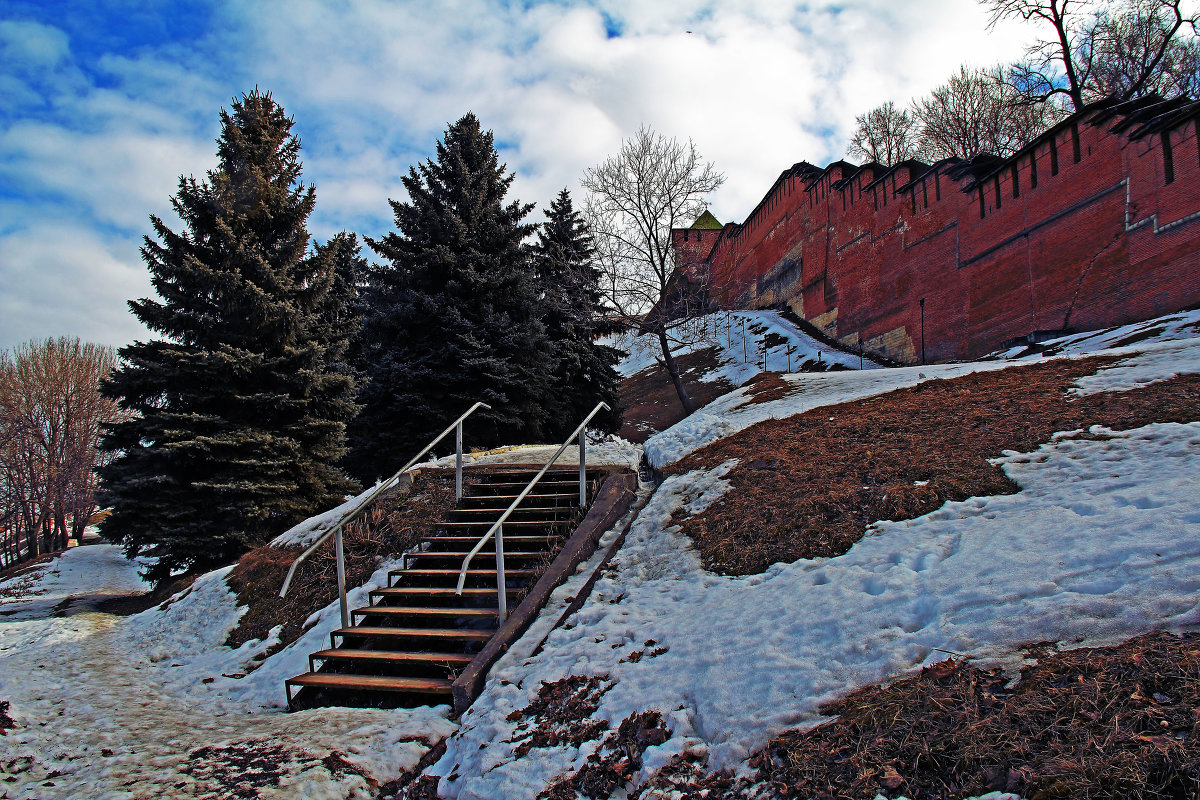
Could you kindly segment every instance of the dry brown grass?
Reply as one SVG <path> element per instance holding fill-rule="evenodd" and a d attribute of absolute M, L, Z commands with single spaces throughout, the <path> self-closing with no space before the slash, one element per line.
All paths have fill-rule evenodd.
<path fill-rule="evenodd" d="M 1114 360 L 1107 356 L 1080 360 L 1058 361 L 927 382 L 873 398 L 825 407 L 786 419 L 765 421 L 696 452 L 668 468 L 671 473 L 710 468 L 734 457 L 740 461 L 726 476 L 734 488 L 700 515 L 678 520 L 697 548 L 707 569 L 727 574 L 756 574 L 777 562 L 844 554 L 874 521 L 912 519 L 968 497 L 1016 493 L 1019 487 L 989 461 L 1009 450 L 1030 453 L 1054 434 L 1099 424 L 1123 431 L 1155 422 L 1185 422 L 1200 419 L 1200 375 L 1182 376 L 1135 390 L 1074 398 L 1066 393 L 1075 380 Z M 763 392 L 772 397 L 773 388 L 766 378 Z"/>
<path fill-rule="evenodd" d="M 531 704 L 525 708 L 511 713 L 507 719 L 518 724 L 513 736 L 513 742 L 520 742 L 513 751 L 516 758 L 525 757 L 532 749 L 570 745 L 577 746 L 600 737 L 609 728 L 606 721 L 592 719 L 602 697 L 613 685 L 606 675 L 593 676 L 572 676 L 552 682 L 542 682 L 537 696 Z"/>
<path fill-rule="evenodd" d="M 623 423 L 619 435 L 632 442 L 641 443 L 654 434 L 682 420 L 685 415 L 674 387 L 665 368 L 655 365 L 622 380 L 618 388 L 620 401 L 624 408 Z M 700 382 L 699 377 L 720 367 L 716 348 L 708 348 L 676 358 L 686 390 L 698 409 L 735 388 L 727 381 Z"/>
<path fill-rule="evenodd" d="M 661 744 L 669 738 L 669 732 L 660 713 L 656 711 L 645 711 L 631 716 L 622 721 L 615 732 L 610 733 L 579 770 L 559 778 L 538 796 L 538 800 L 574 800 L 581 795 L 590 800 L 600 800 L 611 797 L 615 791 L 631 780 L 642 769 L 644 752 L 651 746 Z"/>
<path fill-rule="evenodd" d="M 887 686 L 863 689 L 821 710 L 837 718 L 810 731 L 783 733 L 751 761 L 780 796 L 791 798 L 864 798 L 905 796 L 914 800 L 950 800 L 995 790 L 1013 792 L 1031 800 L 1070 798 L 1080 800 L 1200 797 L 1200 633 L 1180 637 L 1159 633 L 1139 637 L 1119 646 L 1056 652 L 1049 645 L 1033 649 L 1038 664 L 1025 668 L 1015 686 L 998 670 L 985 671 L 951 660 L 924 669 L 920 675 Z"/>
<path fill-rule="evenodd" d="M 269 652 L 275 652 L 300 637 L 308 616 L 337 599 L 336 562 L 332 538 L 299 568 L 287 598 L 279 598 L 278 593 L 288 570 L 301 550 L 262 547 L 245 554 L 228 576 L 227 583 L 237 594 L 239 606 L 249 606 L 238 624 L 225 643 L 233 648 L 253 639 L 264 639 L 274 626 L 283 625 L 278 644 Z M 452 471 L 419 470 L 415 475 L 411 490 L 402 496 L 390 494 L 377 501 L 367 513 L 344 530 L 347 587 L 362 585 L 378 567 L 380 560 L 401 554 L 435 532 L 436 525 L 454 505 L 454 475 Z"/>

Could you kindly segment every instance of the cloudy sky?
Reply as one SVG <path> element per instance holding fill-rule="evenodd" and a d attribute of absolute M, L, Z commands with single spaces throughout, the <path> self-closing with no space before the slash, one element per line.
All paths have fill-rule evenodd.
<path fill-rule="evenodd" d="M 598 0 L 594 3 L 484 0 L 203 0 L 169 3 L 152 0 L 6 0 L 0 8 L 0 350 L 32 338 L 67 335 L 118 346 L 149 335 L 127 311 L 126 300 L 152 294 L 138 250 L 152 212 L 173 221 L 168 202 L 181 175 L 201 175 L 214 165 L 219 108 L 254 86 L 269 90 L 292 116 L 303 145 L 304 175 L 318 190 L 310 231 L 320 242 L 342 229 L 378 237 L 393 227 L 387 198 L 404 198 L 399 176 L 427 156 L 447 124 L 471 109 L 494 134 L 503 159 L 517 176 L 512 195 L 543 208 L 564 185 L 575 193 L 582 170 L 602 160 L 643 123 L 671 136 L 690 137 L 728 179 L 710 203 L 720 221 L 741 221 L 781 171 L 798 160 L 825 163 L 842 156 L 855 115 L 888 100 L 904 102 L 944 81 L 960 65 L 1015 60 L 1032 32 L 1015 24 L 988 31 L 986 14 L 973 0 L 710 0 Z"/>

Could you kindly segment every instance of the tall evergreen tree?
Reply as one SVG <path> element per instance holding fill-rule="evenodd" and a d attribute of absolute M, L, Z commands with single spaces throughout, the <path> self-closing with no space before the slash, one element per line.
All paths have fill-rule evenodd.
<path fill-rule="evenodd" d="M 606 402 L 612 410 L 596 415 L 591 426 L 610 433 L 620 428 L 621 413 L 617 395 L 618 377 L 613 366 L 622 358 L 620 351 L 597 342 L 597 337 L 617 331 L 617 327 L 602 317 L 602 294 L 599 288 L 600 273 L 593 261 L 594 249 L 589 230 L 580 213 L 575 210 L 569 192 L 564 188 L 546 211 L 546 222 L 540 226 L 538 240 L 534 248 L 534 262 L 543 294 L 544 322 L 551 342 L 553 397 L 556 402 L 552 430 L 553 438 L 560 439 L 570 433 L 598 402 Z"/>
<path fill-rule="evenodd" d="M 436 150 L 436 160 L 426 160 L 402 179 L 410 200 L 391 202 L 398 231 L 367 243 L 387 262 L 370 270 L 364 297 L 365 315 L 361 346 L 368 379 L 359 398 L 365 409 L 351 426 L 349 470 L 362 480 L 370 480 L 394 470 L 477 400 L 490 404 L 493 410 L 476 412 L 467 423 L 469 444 L 486 446 L 542 440 L 545 430 L 550 358 L 525 239 L 533 227 L 523 221 L 533 206 L 504 200 L 514 176 L 499 161 L 491 131 L 484 132 L 471 112 L 448 127 Z"/>
<path fill-rule="evenodd" d="M 356 234 L 343 231 L 326 242 L 315 246 L 313 271 L 326 275 L 329 285 L 320 314 L 320 322 L 325 344 L 326 363 L 331 371 L 355 376 L 357 383 L 362 373 L 361 355 L 358 350 L 358 334 L 361 328 L 362 312 L 360 289 L 366 277 L 368 264 L 361 254 L 361 248 Z"/>
<path fill-rule="evenodd" d="M 159 298 L 130 301 L 134 315 L 163 338 L 122 348 L 122 363 L 103 388 L 134 416 L 110 429 L 103 446 L 117 455 L 102 471 L 106 500 L 113 510 L 101 529 L 106 538 L 123 543 L 127 554 L 156 557 L 147 577 L 155 581 L 225 563 L 249 548 L 261 545 L 297 521 L 341 499 L 354 485 L 334 465 L 344 452 L 344 424 L 355 411 L 353 379 L 328 367 L 338 345 L 329 319 L 333 278 L 326 259 L 307 257 L 307 219 L 316 201 L 313 189 L 300 183 L 299 140 L 290 133 L 293 122 L 268 94 L 255 90 L 232 103 L 232 114 L 222 110 L 217 166 L 204 181 L 183 177 L 172 203 L 185 228 L 180 234 L 152 215 L 156 238 L 145 237 L 142 253 Z"/>

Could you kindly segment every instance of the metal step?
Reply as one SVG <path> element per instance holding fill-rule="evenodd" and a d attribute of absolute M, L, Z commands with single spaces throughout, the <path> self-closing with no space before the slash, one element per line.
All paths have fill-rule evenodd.
<path fill-rule="evenodd" d="M 564 492 L 528 494 L 522 501 L 553 501 L 561 500 L 573 502 L 577 507 L 578 501 L 578 491 L 573 492 Z M 517 494 L 489 495 L 464 495 L 462 501 L 485 501 L 489 502 L 500 501 L 507 501 L 509 505 L 521 495 Z M 517 509 L 523 509 L 525 505 L 519 505 Z M 503 508 L 508 508 L 507 503 Z"/>

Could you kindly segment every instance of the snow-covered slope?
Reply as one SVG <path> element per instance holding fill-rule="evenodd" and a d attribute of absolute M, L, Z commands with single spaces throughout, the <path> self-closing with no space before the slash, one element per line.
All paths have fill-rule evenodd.
<path fill-rule="evenodd" d="M 723 493 L 722 468 L 669 477 L 637 520 L 611 574 L 604 576 L 570 628 L 554 631 L 541 655 L 526 660 L 507 659 L 495 667 L 486 692 L 468 713 L 437 770 L 462 777 L 442 783 L 446 796 L 463 798 L 532 797 L 561 770 L 580 767 L 595 746 L 550 748 L 533 757 L 514 758 L 512 711 L 529 705 L 541 683 L 571 674 L 606 675 L 614 683 L 595 714 L 615 727 L 624 717 L 651 707 L 670 719 L 671 738 L 647 752 L 647 773 L 678 753 L 706 751 L 712 768 L 736 768 L 772 735 L 790 727 L 816 723 L 818 706 L 849 691 L 945 658 L 947 651 L 1010 664 L 1020 644 L 1048 640 L 1083 645 L 1112 643 L 1144 631 L 1200 624 L 1200 519 L 1192 498 L 1200 477 L 1200 425 L 1157 425 L 1095 441 L 1060 441 L 1031 454 L 1004 458 L 1004 470 L 1024 488 L 1020 494 L 954 503 L 918 520 L 879 524 L 844 556 L 777 565 L 764 574 L 746 578 L 724 578 L 705 571 L 685 538 L 671 525 L 671 515 L 683 505 L 695 513 Z M 650 640 L 666 653 L 629 661 Z"/>
<path fill-rule="evenodd" d="M 573 675 L 606 675 L 610 685 L 594 715 L 615 724 L 636 711 L 660 710 L 671 735 L 648 750 L 642 778 L 680 751 L 708 757 L 710 767 L 746 768 L 746 756 L 781 729 L 816 723 L 818 705 L 863 685 L 901 675 L 951 651 L 1010 666 L 1023 643 L 1047 639 L 1073 645 L 1113 642 L 1149 630 L 1200 626 L 1200 520 L 1193 498 L 1200 481 L 1200 424 L 1157 424 L 1088 441 L 1060 437 L 1031 454 L 1009 454 L 1000 462 L 1022 492 L 953 503 L 919 519 L 877 524 L 845 555 L 776 565 L 762 575 L 734 578 L 709 573 L 670 519 L 679 508 L 695 514 L 730 489 L 722 477 L 732 462 L 641 488 L 645 507 L 629 527 L 628 538 L 579 611 L 562 628 L 550 629 L 585 577 L 578 574 L 555 594 L 555 607 L 497 664 L 483 696 L 459 722 L 444 707 L 394 711 L 327 709 L 284 714 L 282 679 L 296 672 L 338 619 L 335 604 L 314 615 L 313 626 L 297 643 L 260 662 L 268 641 L 231 649 L 221 644 L 241 612 L 218 570 L 166 605 L 126 619 L 95 613 L 68 597 L 138 591 L 137 567 L 103 544 L 74 549 L 36 574 L 0 585 L 0 701 L 8 700 L 17 726 L 0 739 L 1 785 L 10 798 L 201 796 L 219 782 L 257 774 L 259 797 L 370 797 L 370 786 L 411 768 L 433 740 L 448 737 L 446 754 L 433 769 L 445 798 L 531 798 L 592 754 L 597 742 L 534 749 L 516 759 L 510 714 L 530 704 L 542 683 Z M 753 423 L 937 378 L 1023 363 L 1001 359 L 974 364 L 789 375 L 797 394 L 758 404 L 741 389 L 646 443 L 652 460 L 661 465 Z M 1123 345 L 1121 362 L 1078 383 L 1079 392 L 1120 390 L 1200 369 L 1200 315 L 1192 314 L 1045 345 L 1069 356 Z M 741 363 L 740 322 L 734 322 L 720 374 L 740 386 L 762 368 Z M 620 442 L 591 453 L 627 464 L 636 452 Z M 635 353 L 622 368 L 629 375 L 650 363 Z M 306 535 L 330 523 L 328 513 L 308 522 Z"/>
<path fill-rule="evenodd" d="M 1091 334 L 1077 334 L 1043 344 L 1046 354 L 1017 357 L 1025 348 L 1012 351 L 1013 358 L 975 362 L 854 372 L 796 373 L 781 376 L 793 389 L 791 394 L 778 400 L 756 403 L 745 388 L 727 394 L 669 428 L 650 437 L 644 445 L 646 455 L 652 466 L 663 467 L 702 447 L 766 419 L 788 417 L 819 407 L 863 398 L 914 385 L 925 380 L 955 377 L 973 372 L 994 370 L 1051 357 L 1074 357 L 1104 352 L 1113 355 L 1137 356 L 1116 368 L 1104 370 L 1097 377 L 1081 381 L 1080 392 L 1110 391 L 1150 384 L 1182 372 L 1200 372 L 1200 311 L 1177 314 L 1157 320 Z M 1137 344 L 1116 346 L 1133 339 L 1139 340 Z"/>
<path fill-rule="evenodd" d="M 853 369 L 879 369 L 874 362 L 830 347 L 800 331 L 780 314 L 772 311 L 722 311 L 681 324 L 671 330 L 673 356 L 681 356 L 704 350 L 713 350 L 718 367 L 697 377 L 704 383 L 724 379 L 734 386 L 742 386 L 761 372 L 798 370 L 807 361 Z M 662 357 L 658 339 L 651 335 L 638 336 L 628 333 L 604 339 L 604 342 L 628 354 L 616 368 L 620 377 L 629 377 L 654 365 Z"/>

